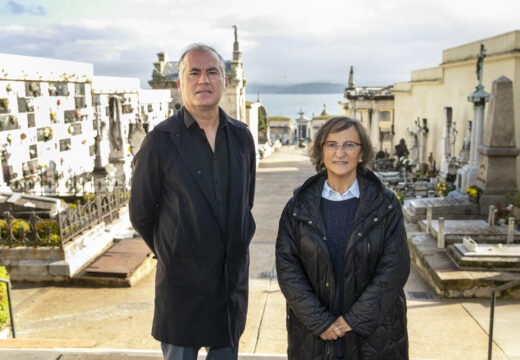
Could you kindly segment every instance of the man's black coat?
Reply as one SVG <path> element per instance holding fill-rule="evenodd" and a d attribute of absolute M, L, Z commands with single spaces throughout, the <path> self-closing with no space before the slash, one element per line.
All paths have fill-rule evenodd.
<path fill-rule="evenodd" d="M 130 221 L 157 257 L 155 307 L 152 334 L 157 340 L 178 346 L 197 347 L 207 346 L 224 347 L 237 345 L 245 326 L 248 295 L 249 243 L 256 228 L 251 212 L 254 197 L 256 156 L 253 139 L 245 124 L 229 117 L 220 109 L 220 115 L 225 117 L 229 152 L 229 204 L 227 236 L 224 235 L 217 218 L 217 206 L 208 189 L 214 184 L 203 172 L 194 150 L 194 142 L 184 123 L 182 110 L 160 123 L 148 134 L 133 161 L 134 168 L 130 201 Z"/>

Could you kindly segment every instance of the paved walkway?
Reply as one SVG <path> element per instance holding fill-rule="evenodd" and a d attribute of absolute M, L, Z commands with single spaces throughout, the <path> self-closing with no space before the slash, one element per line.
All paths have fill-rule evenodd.
<path fill-rule="evenodd" d="M 7 349 L 7 342 L 0 342 L 0 359 L 70 360 L 75 359 L 161 359 L 159 344 L 150 335 L 153 310 L 154 271 L 132 288 L 97 288 L 50 286 L 17 286 L 13 289 L 17 334 L 20 339 L 41 339 L 37 342 L 25 342 L 20 349 Z M 274 245 L 280 213 L 295 187 L 314 172 L 303 150 L 283 147 L 261 162 L 257 175 L 257 188 L 254 212 L 258 228 L 251 245 L 250 304 L 245 332 L 240 341 L 241 360 L 266 359 L 283 359 L 286 349 L 285 314 L 285 302 L 274 277 Z M 406 287 L 408 298 L 408 324 L 411 359 L 487 359 L 489 313 L 489 300 L 446 300 L 437 298 L 413 269 Z M 498 300 L 495 316 L 495 345 L 493 349 L 493 359 L 520 359 L 520 301 Z M 79 349 L 68 348 L 75 346 L 84 347 Z M 29 349 L 35 345 L 41 349 Z"/>

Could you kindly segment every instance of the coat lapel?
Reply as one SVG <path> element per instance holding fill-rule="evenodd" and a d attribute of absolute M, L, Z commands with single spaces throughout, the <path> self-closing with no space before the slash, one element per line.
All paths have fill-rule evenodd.
<path fill-rule="evenodd" d="M 180 156 L 189 172 L 191 173 L 197 184 L 208 201 L 214 213 L 217 210 L 216 201 L 209 191 L 211 185 L 210 180 L 200 167 L 200 161 L 197 156 L 195 151 L 193 151 L 195 144 L 192 137 L 184 124 L 182 111 L 178 111 L 180 121 L 176 122 L 170 135 L 178 151 Z"/>

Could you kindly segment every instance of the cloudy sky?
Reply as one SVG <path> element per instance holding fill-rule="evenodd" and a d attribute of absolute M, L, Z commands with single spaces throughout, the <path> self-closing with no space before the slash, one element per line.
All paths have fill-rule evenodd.
<path fill-rule="evenodd" d="M 159 51 L 166 51 L 171 59 L 177 59 L 184 47 L 193 42 L 204 42 L 216 47 L 227 60 L 232 57 L 233 25 L 237 25 L 247 81 L 270 83 L 288 83 L 318 81 L 346 82 L 349 66 L 354 65 L 356 85 L 380 85 L 409 80 L 410 71 L 439 65 L 444 49 L 511 31 L 520 29 L 520 1 L 514 0 L 311 0 L 84 0 L 0 0 L 0 52 L 94 63 L 95 75 L 140 77 L 142 86 L 146 87 Z"/>

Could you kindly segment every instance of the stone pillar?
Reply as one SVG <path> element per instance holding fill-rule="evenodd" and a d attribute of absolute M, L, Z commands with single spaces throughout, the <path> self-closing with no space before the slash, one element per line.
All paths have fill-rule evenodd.
<path fill-rule="evenodd" d="M 445 221 L 444 217 L 439 217 L 438 220 L 438 227 L 437 244 L 437 248 L 445 248 Z"/>
<path fill-rule="evenodd" d="M 491 99 L 488 111 L 485 127 L 480 129 L 483 134 L 482 142 L 477 148 L 479 155 L 478 171 L 476 185 L 484 190 L 479 199 L 481 214 L 485 214 L 490 205 L 498 203 L 506 204 L 504 193 L 512 194 L 518 192 L 516 174 L 516 158 L 520 152 L 516 146 L 514 116 L 513 91 L 512 81 L 505 76 L 501 76 L 493 82 Z"/>
<path fill-rule="evenodd" d="M 373 146 L 375 152 L 376 150 L 380 148 L 379 139 L 379 120 L 380 114 L 379 110 L 374 110 L 372 113 L 372 120 L 371 135 L 371 139 Z"/>
<path fill-rule="evenodd" d="M 509 217 L 508 222 L 508 229 L 507 240 L 507 244 L 512 244 L 514 241 L 514 235 L 515 229 L 514 231 L 515 223 L 515 218 L 513 217 Z"/>
<path fill-rule="evenodd" d="M 493 227 L 495 223 L 495 207 L 496 206 L 492 205 L 489 207 L 488 220 L 488 225 L 489 227 Z"/>
<path fill-rule="evenodd" d="M 472 124 L 470 155 L 469 163 L 461 168 L 457 173 L 456 187 L 458 191 L 465 194 L 466 187 L 477 184 L 477 177 L 479 158 L 479 154 L 476 150 L 482 141 L 482 137 L 484 118 L 485 105 L 489 100 L 490 94 L 483 90 L 483 86 L 479 84 L 475 92 L 474 92 L 468 96 L 468 100 L 474 103 L 474 112 Z"/>
<path fill-rule="evenodd" d="M 420 137 L 419 144 L 420 144 L 419 151 L 419 166 L 423 164 L 423 163 L 427 163 L 426 148 L 426 141 L 428 130 L 427 126 L 426 119 L 422 119 L 423 123 L 420 127 L 420 134 L 419 139 Z M 420 121 L 420 119 L 417 120 Z"/>
<path fill-rule="evenodd" d="M 426 233 L 429 234 L 431 233 L 432 214 L 433 209 L 431 205 L 428 205 L 427 208 L 427 216 L 426 229 Z"/>
<path fill-rule="evenodd" d="M 449 164 L 448 143 L 449 145 L 449 131 L 451 124 L 451 118 L 452 112 L 450 107 L 445 107 L 443 110 L 443 126 L 442 137 L 440 143 L 441 156 L 440 169 L 440 175 L 444 182 L 447 175 Z"/>

